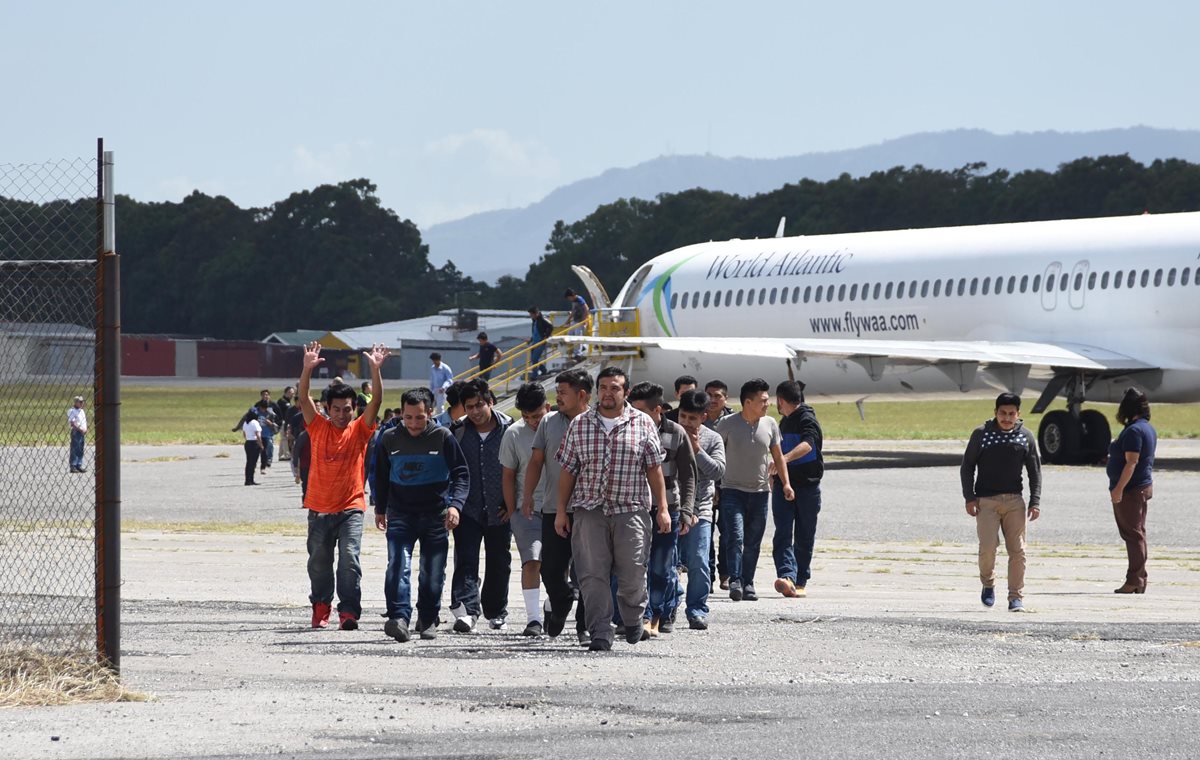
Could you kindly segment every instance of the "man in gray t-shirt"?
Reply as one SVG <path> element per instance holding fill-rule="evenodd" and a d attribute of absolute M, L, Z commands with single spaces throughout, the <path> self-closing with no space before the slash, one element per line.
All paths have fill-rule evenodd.
<path fill-rule="evenodd" d="M 753 580 L 767 521 L 770 487 L 769 469 L 772 461 L 788 500 L 795 499 L 782 454 L 779 426 L 767 413 L 770 403 L 769 384 L 760 377 L 746 382 L 741 389 L 742 412 L 722 418 L 715 427 L 725 446 L 726 462 L 721 494 L 722 537 L 730 543 L 726 548 L 730 577 L 730 599 L 734 601 L 757 601 Z"/>
<path fill-rule="evenodd" d="M 586 371 L 572 369 L 556 376 L 556 400 L 558 411 L 548 414 L 541 420 L 533 439 L 531 456 L 526 472 L 522 491 L 521 510 L 524 515 L 533 516 L 539 512 L 542 528 L 541 579 L 551 608 L 546 613 L 545 633 L 553 638 L 561 632 L 575 599 L 569 576 L 572 555 L 571 540 L 558 535 L 554 525 L 558 498 L 558 485 L 561 468 L 555 457 L 573 418 L 587 410 L 594 381 Z M 577 632 L 581 645 L 590 643 L 581 600 L 575 610 Z"/>
<path fill-rule="evenodd" d="M 524 491 L 524 482 L 533 451 L 532 446 L 534 438 L 549 410 L 544 390 L 537 383 L 526 383 L 519 388 L 516 395 L 516 407 L 522 417 L 506 430 L 500 446 L 499 459 L 502 469 L 502 483 L 505 505 L 505 515 L 516 541 L 522 565 L 522 593 L 527 615 L 527 625 L 522 634 L 528 636 L 540 636 L 543 632 L 542 613 L 540 595 L 540 569 L 542 546 L 542 529 L 540 515 L 526 513 L 519 509 Z"/>

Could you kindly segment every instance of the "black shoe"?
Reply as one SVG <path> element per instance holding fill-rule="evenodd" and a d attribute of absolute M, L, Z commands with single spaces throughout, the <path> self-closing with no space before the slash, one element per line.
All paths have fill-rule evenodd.
<path fill-rule="evenodd" d="M 553 638 L 561 634 L 565 626 L 566 620 L 566 615 L 557 615 L 550 609 L 546 609 L 545 614 L 546 619 L 545 626 L 546 635 Z"/>
<path fill-rule="evenodd" d="M 742 595 L 742 599 L 745 601 L 758 601 L 758 598 L 752 585 L 746 585 L 743 590 Z"/>
<path fill-rule="evenodd" d="M 259 485 L 259 483 L 254 481 L 249 481 L 251 482 L 247 482 L 243 485 L 250 486 L 254 486 Z"/>
<path fill-rule="evenodd" d="M 522 635 L 528 637 L 539 637 L 543 635 L 543 627 L 540 621 L 534 620 L 535 621 L 530 621 L 522 632 Z"/>
<path fill-rule="evenodd" d="M 706 630 L 709 628 L 705 618 L 701 617 L 695 617 L 693 618 L 689 618 L 689 628 L 693 630 Z"/>
<path fill-rule="evenodd" d="M 729 597 L 732 601 L 737 602 L 741 601 L 743 598 L 743 589 L 740 581 L 733 580 L 729 582 Z"/>
<path fill-rule="evenodd" d="M 674 623 L 671 617 L 665 617 L 660 619 L 659 628 L 658 626 L 659 633 L 668 634 L 673 632 Z"/>
<path fill-rule="evenodd" d="M 386 620 L 384 627 L 385 634 L 402 643 L 409 641 L 410 635 L 408 625 L 408 621 L 397 618 Z"/>
<path fill-rule="evenodd" d="M 432 640 L 437 638 L 437 621 L 429 622 L 423 621 L 418 617 L 417 628 L 419 635 L 422 640 Z"/>
<path fill-rule="evenodd" d="M 643 639 L 643 634 L 645 634 L 648 639 L 648 633 L 641 624 L 637 625 L 625 626 L 625 637 L 628 644 L 636 644 Z M 593 645 L 596 643 L 593 640 Z"/>
<path fill-rule="evenodd" d="M 588 646 L 588 651 L 611 651 L 611 642 L 603 639 L 598 639 L 590 642 Z"/>

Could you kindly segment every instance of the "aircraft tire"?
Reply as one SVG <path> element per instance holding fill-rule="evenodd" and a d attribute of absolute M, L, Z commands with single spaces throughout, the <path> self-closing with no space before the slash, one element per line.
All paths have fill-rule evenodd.
<path fill-rule="evenodd" d="M 1083 410 L 1080 414 L 1080 421 L 1082 428 L 1082 435 L 1081 440 L 1082 454 L 1081 461 L 1085 464 L 1095 464 L 1103 462 L 1108 452 L 1108 447 L 1112 440 L 1110 425 L 1105 415 L 1096 410 Z"/>
<path fill-rule="evenodd" d="M 1076 464 L 1081 461 L 1082 451 L 1081 443 L 1082 433 L 1082 424 L 1067 411 L 1058 410 L 1046 413 L 1039 426 L 1038 439 L 1042 460 L 1050 464 Z"/>

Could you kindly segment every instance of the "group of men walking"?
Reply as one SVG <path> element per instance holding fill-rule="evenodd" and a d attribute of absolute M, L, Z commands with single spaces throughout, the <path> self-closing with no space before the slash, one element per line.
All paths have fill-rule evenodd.
<path fill-rule="evenodd" d="M 678 408 L 669 410 L 660 385 L 631 382 L 619 367 L 604 368 L 595 379 L 585 371 L 573 368 L 556 376 L 554 412 L 541 385 L 525 384 L 515 397 L 519 420 L 498 412 L 485 380 L 444 385 L 447 412 L 435 418 L 437 400 L 430 388 L 406 390 L 392 420 L 373 430 L 383 394 L 378 370 L 388 351 L 377 345 L 367 357 L 372 370 L 371 403 L 353 419 L 351 393 L 330 392 L 327 420 L 317 413 L 308 392 L 312 369 L 320 364 L 320 344 L 307 345 L 299 393 L 308 429 L 312 466 L 304 505 L 310 510 L 309 559 L 313 627 L 328 626 L 336 586 L 340 628 L 357 629 L 361 613 L 359 549 L 366 499 L 363 472 L 369 444 L 375 524 L 387 537 L 385 633 L 399 642 L 437 637 L 452 533 L 455 547 L 448 622 L 451 632 L 467 633 L 484 624 L 495 630 L 507 628 L 512 539 L 517 539 L 526 635 L 560 636 L 574 608 L 576 639 L 594 651 L 609 650 L 618 636 L 631 644 L 672 631 L 680 606 L 692 629 L 707 629 L 715 555 L 721 555 L 718 571 L 732 601 L 756 601 L 755 570 L 774 487 L 776 590 L 788 598 L 804 595 L 820 503 L 822 432 L 798 382 L 784 382 L 774 389 L 785 417 L 781 427 L 768 413 L 771 387 L 761 378 L 742 385 L 740 414 L 725 407 L 727 385 L 716 380 L 700 391 L 693 377 L 676 382 Z M 415 596 L 411 577 L 414 552 L 420 557 Z M 680 587 L 679 568 L 686 570 L 687 588 Z"/>

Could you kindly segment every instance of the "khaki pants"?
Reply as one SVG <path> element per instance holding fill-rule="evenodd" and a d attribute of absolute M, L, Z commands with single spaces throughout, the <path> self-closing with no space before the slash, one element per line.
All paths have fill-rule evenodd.
<path fill-rule="evenodd" d="M 572 554 L 586 616 L 586 624 L 594 640 L 612 641 L 613 604 L 611 580 L 614 575 L 618 584 L 616 594 L 622 621 L 632 621 L 640 627 L 648 600 L 647 583 L 647 567 L 651 537 L 651 518 L 648 510 L 605 516 L 599 508 L 587 510 L 577 509 L 574 514 L 571 537 Z"/>
<path fill-rule="evenodd" d="M 1026 504 L 1021 494 L 1001 494 L 995 496 L 979 498 L 979 512 L 976 518 L 979 541 L 978 561 L 981 585 L 985 587 L 995 587 L 995 564 L 1000 532 L 1004 537 L 1008 559 L 1008 600 L 1022 599 L 1026 566 L 1025 541 L 1027 519 Z"/>

